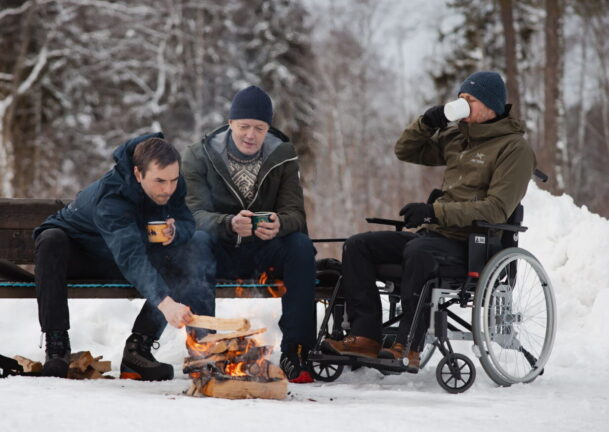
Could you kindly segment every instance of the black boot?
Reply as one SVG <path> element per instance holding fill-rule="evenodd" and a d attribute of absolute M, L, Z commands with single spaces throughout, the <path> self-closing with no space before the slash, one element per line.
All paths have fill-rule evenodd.
<path fill-rule="evenodd" d="M 174 374 L 173 367 L 169 364 L 159 362 L 151 355 L 151 349 L 154 342 L 153 338 L 145 335 L 134 333 L 127 339 L 120 368 L 121 373 L 120 378 L 125 379 L 134 379 L 148 381 L 156 381 L 169 380 L 173 379 Z"/>
<path fill-rule="evenodd" d="M 280 357 L 280 366 L 287 378 L 289 382 L 296 383 L 312 383 L 314 380 L 308 370 L 307 361 L 308 353 L 308 349 L 299 344 L 289 344 L 287 350 L 283 352 Z"/>
<path fill-rule="evenodd" d="M 67 331 L 57 330 L 59 331 L 50 331 L 46 333 L 46 357 L 42 372 L 42 376 L 48 376 L 66 378 L 68 373 L 71 350 L 69 337 Z"/>

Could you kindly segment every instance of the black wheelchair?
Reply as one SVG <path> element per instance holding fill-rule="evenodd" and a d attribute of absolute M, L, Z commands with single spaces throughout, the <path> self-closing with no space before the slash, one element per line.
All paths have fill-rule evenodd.
<path fill-rule="evenodd" d="M 450 257 L 439 263 L 438 275 L 426 283 L 418 300 L 414 321 L 418 323 L 422 313 L 430 311 L 430 322 L 421 356 L 420 368 L 424 369 L 437 348 L 443 355 L 436 368 L 436 379 L 442 388 L 451 393 L 461 393 L 471 388 L 476 376 L 476 368 L 466 355 L 454 352 L 451 341 L 473 341 L 473 352 L 490 378 L 500 386 L 531 382 L 541 374 L 552 350 L 556 331 L 556 307 L 552 284 L 540 262 L 530 252 L 518 247 L 518 234 L 527 230 L 522 224 L 524 209 L 520 204 L 505 224 L 492 224 L 480 221 L 474 224 L 475 232 L 469 235 L 467 273 L 463 274 L 464 264 L 452 263 Z M 342 373 L 345 366 L 374 368 L 385 374 L 399 374 L 407 370 L 401 360 L 356 357 L 323 353 L 320 346 L 324 338 L 342 339 L 350 329 L 342 289 L 341 263 L 336 260 L 322 260 L 318 266 L 317 278 L 320 284 L 335 286 L 325 301 L 326 308 L 314 349 L 309 354 L 309 365 L 315 379 L 327 382 L 335 381 Z M 377 270 L 377 281 L 385 308 L 383 315 L 383 347 L 390 347 L 397 336 L 397 325 L 402 317 L 399 290 L 402 269 L 400 265 L 378 265 Z M 367 222 L 392 226 L 398 231 L 404 229 L 404 222 L 368 217 Z M 406 352 L 410 349 L 414 335 L 414 324 L 407 337 Z M 471 309 L 471 323 L 462 317 L 465 308 Z"/>

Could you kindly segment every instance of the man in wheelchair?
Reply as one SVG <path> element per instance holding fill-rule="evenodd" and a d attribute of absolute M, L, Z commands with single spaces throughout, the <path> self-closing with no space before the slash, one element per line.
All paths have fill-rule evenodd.
<path fill-rule="evenodd" d="M 420 356 L 429 322 L 429 312 L 413 324 L 418 298 L 425 283 L 436 275 L 442 259 L 451 256 L 452 262 L 462 262 L 464 275 L 468 234 L 475 230 L 472 226 L 474 221 L 481 220 L 496 224 L 505 223 L 524 196 L 536 163 L 534 152 L 524 137 L 523 127 L 510 113 L 511 105 L 506 105 L 506 87 L 498 73 L 485 71 L 472 74 L 460 86 L 458 96 L 469 104 L 469 115 L 456 123 L 449 123 L 442 105 L 432 107 L 405 129 L 395 145 L 395 153 L 400 160 L 428 166 L 445 166 L 441 195 L 424 203 L 409 203 L 400 210 L 407 228 L 419 228 L 414 232 L 386 231 L 361 233 L 348 238 L 343 247 L 343 286 L 351 332 L 343 340 L 325 339 L 320 347 L 327 353 L 360 357 L 408 360 L 407 372 L 418 373 Z M 380 296 L 377 286 L 377 266 L 382 264 L 402 264 L 400 293 L 404 315 L 400 323 L 396 340 L 391 347 L 382 349 L 382 312 Z M 415 330 L 411 346 L 407 353 L 407 335 L 414 324 Z"/>

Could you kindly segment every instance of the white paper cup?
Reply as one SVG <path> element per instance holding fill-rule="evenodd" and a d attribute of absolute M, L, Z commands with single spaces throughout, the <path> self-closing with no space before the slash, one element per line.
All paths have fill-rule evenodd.
<path fill-rule="evenodd" d="M 448 103 L 444 105 L 444 114 L 449 121 L 456 121 L 461 119 L 466 118 L 470 115 L 470 108 L 468 103 L 464 98 L 460 98 L 456 100 Z"/>

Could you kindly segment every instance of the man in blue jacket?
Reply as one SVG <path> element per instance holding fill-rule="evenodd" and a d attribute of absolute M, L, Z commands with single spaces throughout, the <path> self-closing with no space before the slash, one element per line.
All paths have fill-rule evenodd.
<path fill-rule="evenodd" d="M 79 193 L 73 202 L 47 219 L 34 231 L 37 296 L 41 329 L 46 335 L 46 358 L 42 375 L 66 377 L 71 349 L 68 333 L 70 325 L 67 299 L 66 278 L 75 279 L 100 278 L 125 279 L 135 286 L 146 301 L 134 324 L 131 336 L 127 339 L 121 366 L 121 377 L 148 380 L 173 379 L 173 366 L 156 361 L 150 352 L 153 342 L 159 338 L 167 323 L 178 328 L 188 324 L 194 314 L 214 315 L 214 281 L 215 263 L 204 231 L 195 232 L 195 221 L 185 202 L 186 186 L 180 171 L 180 154 L 158 133 L 132 139 L 113 151 L 115 167 Z M 168 223 L 163 232 L 167 240 L 161 243 L 149 243 L 147 235 L 147 222 L 160 220 Z"/>

